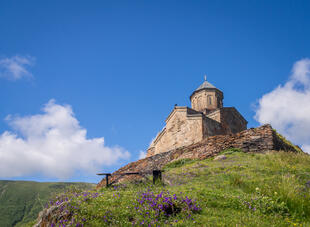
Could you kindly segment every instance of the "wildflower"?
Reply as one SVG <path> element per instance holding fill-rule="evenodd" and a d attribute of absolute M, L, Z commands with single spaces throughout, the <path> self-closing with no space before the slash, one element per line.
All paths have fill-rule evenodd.
<path fill-rule="evenodd" d="M 255 190 L 258 191 L 259 191 L 259 188 L 257 186 Z"/>

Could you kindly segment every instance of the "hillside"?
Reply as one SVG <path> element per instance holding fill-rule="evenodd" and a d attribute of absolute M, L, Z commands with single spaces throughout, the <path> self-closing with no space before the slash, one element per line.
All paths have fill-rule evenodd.
<path fill-rule="evenodd" d="M 95 185 L 86 183 L 43 183 L 27 181 L 0 181 L 0 226 L 3 227 L 19 226 L 24 223 L 28 222 L 37 218 L 38 214 L 44 207 L 49 198 L 55 194 L 63 191 L 73 186 L 83 189 L 90 189 Z"/>
<path fill-rule="evenodd" d="M 216 157 L 202 160 L 195 160 L 183 159 L 169 163 L 164 167 L 163 184 L 152 185 L 150 179 L 146 179 L 136 182 L 124 182 L 109 188 L 102 187 L 99 191 L 77 192 L 66 193 L 54 200 L 53 204 L 46 211 L 41 224 L 54 222 L 77 226 L 130 226 L 134 225 L 149 226 L 164 226 L 168 225 L 179 226 L 310 226 L 310 156 L 301 152 L 294 153 L 290 152 L 269 151 L 264 153 L 245 153 L 238 149 L 228 149 L 220 153 L 225 155 L 218 161 Z"/>
<path fill-rule="evenodd" d="M 187 146 L 181 147 L 153 155 L 128 164 L 122 167 L 113 173 L 110 180 L 114 182 L 121 182 L 132 179 L 131 180 L 144 177 L 133 175 L 122 175 L 122 173 L 131 172 L 152 172 L 152 170 L 161 169 L 168 163 L 181 159 L 197 159 L 202 160 L 208 158 L 214 157 L 224 150 L 231 148 L 236 148 L 241 150 L 244 152 L 259 153 L 271 150 L 299 152 L 303 152 L 299 147 L 294 145 L 284 137 L 278 133 L 268 124 L 255 128 L 251 128 L 235 134 L 223 135 L 219 135 L 208 137 L 199 142 Z M 105 186 L 106 182 L 104 179 L 98 183 L 97 188 Z"/>

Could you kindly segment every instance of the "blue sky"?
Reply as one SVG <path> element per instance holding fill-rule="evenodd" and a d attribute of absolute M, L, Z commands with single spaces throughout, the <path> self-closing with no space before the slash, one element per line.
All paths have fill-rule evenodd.
<path fill-rule="evenodd" d="M 21 139 L 27 140 L 27 136 L 20 130 L 21 124 L 15 124 L 18 119 L 46 113 L 42 108 L 49 104 L 60 108 L 66 105 L 71 106 L 74 118 L 79 122 L 79 128 L 87 130 L 87 139 L 100 138 L 104 137 L 104 146 L 113 150 L 115 146 L 119 146 L 123 155 L 126 150 L 130 155 L 116 160 L 110 166 L 102 165 L 103 171 L 112 171 L 131 161 L 138 159 L 139 153 L 146 150 L 151 140 L 164 125 L 164 121 L 175 104 L 190 106 L 189 96 L 203 81 L 203 75 L 207 74 L 209 81 L 224 92 L 224 105 L 236 107 L 249 122 L 248 127 L 255 127 L 266 121 L 255 116 L 256 112 L 254 106 L 262 105 L 259 101 L 262 97 L 288 82 L 295 63 L 310 56 L 310 28 L 310 1 L 48 1 L 11 1 L 1 0 L 0 5 L 0 59 L 3 68 L 7 61 L 12 60 L 20 64 L 26 71 L 16 72 L 21 78 L 10 77 L 9 72 L 2 72 L 0 79 L 0 135 L 9 132 Z M 41 174 L 39 168 L 28 172 L 25 166 L 25 174 L 1 175 L 1 179 L 58 180 L 58 176 Z M 73 171 L 65 180 L 97 182 L 99 178 L 88 173 Z M 302 146 L 303 141 L 294 140 Z M 304 105 L 309 105 L 306 100 Z"/>

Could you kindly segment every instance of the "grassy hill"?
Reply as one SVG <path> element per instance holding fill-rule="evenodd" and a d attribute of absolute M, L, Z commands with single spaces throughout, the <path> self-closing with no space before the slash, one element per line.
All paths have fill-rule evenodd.
<path fill-rule="evenodd" d="M 164 174 L 165 184 L 152 185 L 148 179 L 143 182 L 129 183 L 102 189 L 98 191 L 79 192 L 73 191 L 59 195 L 49 206 L 55 208 L 53 214 L 58 217 L 57 223 L 76 226 L 82 225 L 86 226 L 130 226 L 134 225 L 149 226 L 251 226 L 310 226 L 310 156 L 302 153 L 274 152 L 269 152 L 265 154 L 256 154 L 243 153 L 236 150 L 226 150 L 226 159 L 220 160 L 206 159 L 201 161 L 189 160 L 179 160 L 166 165 Z M 50 223 L 57 218 L 45 220 L 46 223 Z"/>
<path fill-rule="evenodd" d="M 45 205 L 54 194 L 62 192 L 67 189 L 73 186 L 86 190 L 86 189 L 90 189 L 95 185 L 84 183 L 43 183 L 27 181 L 0 181 L 0 226 L 3 227 L 19 226 L 24 223 L 28 222 L 37 218 L 39 212 L 43 209 Z"/>

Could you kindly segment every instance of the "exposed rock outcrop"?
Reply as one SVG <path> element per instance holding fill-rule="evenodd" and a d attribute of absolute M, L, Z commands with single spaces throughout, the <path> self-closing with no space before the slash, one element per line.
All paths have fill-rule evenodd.
<path fill-rule="evenodd" d="M 37 220 L 37 223 L 32 227 L 44 227 L 57 226 L 54 224 L 58 222 L 57 221 L 61 220 L 62 217 L 66 217 L 68 216 L 64 210 L 61 208 L 65 205 L 63 204 L 59 204 L 61 205 L 55 205 L 48 208 L 46 208 L 39 213 Z M 52 225 L 53 224 L 55 225 Z"/>
<path fill-rule="evenodd" d="M 220 160 L 224 160 L 228 158 L 224 155 L 219 155 L 214 158 L 215 161 Z"/>

